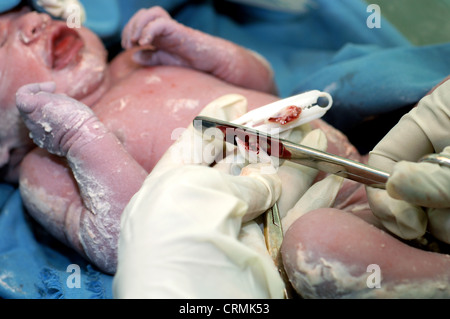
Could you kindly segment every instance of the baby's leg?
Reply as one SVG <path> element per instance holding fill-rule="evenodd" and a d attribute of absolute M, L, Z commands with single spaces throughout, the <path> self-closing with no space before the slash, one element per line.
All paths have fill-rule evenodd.
<path fill-rule="evenodd" d="M 87 106 L 63 95 L 52 94 L 54 87 L 51 83 L 26 85 L 17 92 L 17 105 L 35 143 L 39 146 L 58 156 L 65 157 L 76 181 L 83 205 L 81 210 L 78 203 L 72 203 L 78 209 L 62 219 L 66 222 L 61 223 L 61 217 L 55 218 L 53 227 L 63 227 L 62 233 L 70 233 L 70 243 L 77 248 L 81 247 L 87 257 L 104 271 L 111 273 L 115 272 L 117 242 L 120 225 L 120 216 L 124 208 L 134 194 L 140 187 L 146 177 L 147 173 L 124 149 L 114 134 L 108 131 Z M 36 180 L 34 185 L 27 184 L 25 192 L 30 192 L 27 197 L 29 202 L 33 202 L 33 197 L 39 189 L 40 181 Z M 30 169 L 23 171 L 22 180 L 27 179 L 30 175 Z M 75 241 L 73 231 L 78 232 L 79 244 Z M 64 197 L 64 193 L 59 193 L 56 198 Z M 66 212 L 62 211 L 57 213 L 64 216 Z M 53 186 L 47 183 L 47 190 Z M 30 159 L 27 165 L 31 166 Z M 66 175 L 64 179 L 69 180 Z M 40 214 L 45 215 L 45 211 Z"/>
<path fill-rule="evenodd" d="M 404 244 L 385 232 L 350 213 L 331 208 L 327 208 L 309 212 L 298 219 L 287 231 L 282 246 L 283 261 L 291 281 L 299 293 L 306 297 L 315 298 L 448 298 L 450 294 L 450 260 L 448 255 L 421 250 Z"/>
<path fill-rule="evenodd" d="M 21 164 L 20 183 L 20 190 L 23 201 L 28 213 L 36 220 L 52 235 L 65 244 L 71 247 L 83 255 L 85 254 L 79 238 L 80 229 L 80 222 L 81 214 L 89 213 L 82 201 L 77 185 L 70 168 L 64 158 L 50 154 L 45 149 L 37 148 L 26 155 Z"/>
<path fill-rule="evenodd" d="M 147 50 L 139 52 L 136 56 L 137 61 L 145 65 L 178 65 L 192 68 L 215 75 L 219 78 L 235 85 L 275 94 L 275 86 L 273 80 L 273 73 L 267 61 L 256 53 L 230 42 L 187 27 L 175 21 L 160 7 L 140 10 L 127 24 L 122 35 L 122 44 L 124 48 L 129 49 L 133 47 L 142 47 Z"/>

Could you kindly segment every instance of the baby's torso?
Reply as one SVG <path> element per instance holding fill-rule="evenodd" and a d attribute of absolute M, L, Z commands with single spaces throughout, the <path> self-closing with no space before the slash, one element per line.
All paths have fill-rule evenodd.
<path fill-rule="evenodd" d="M 127 149 L 141 165 L 150 170 L 164 152 L 174 141 L 172 134 L 176 129 L 187 127 L 206 105 L 220 96 L 231 93 L 241 94 L 247 98 L 249 110 L 273 102 L 279 98 L 264 93 L 233 86 L 210 75 L 186 68 L 165 66 L 157 66 L 155 67 L 141 68 L 133 71 L 116 83 L 112 87 L 93 108 L 98 117 L 110 130 L 116 134 Z"/>

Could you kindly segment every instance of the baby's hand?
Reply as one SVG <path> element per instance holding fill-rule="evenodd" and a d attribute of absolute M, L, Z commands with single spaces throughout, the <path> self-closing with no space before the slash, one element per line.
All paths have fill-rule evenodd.
<path fill-rule="evenodd" d="M 148 9 L 143 9 L 134 15 L 124 29 L 122 36 L 122 45 L 125 49 L 142 48 L 132 56 L 137 63 L 146 66 L 163 65 L 180 66 L 190 68 L 211 74 L 234 85 L 272 93 L 276 92 L 273 80 L 273 74 L 269 64 L 263 57 L 256 53 L 246 49 L 231 42 L 188 27 L 173 20 L 167 12 L 159 6 Z"/>
<path fill-rule="evenodd" d="M 92 110 L 82 103 L 62 94 L 54 94 L 55 84 L 51 82 L 26 85 L 20 88 L 16 95 L 16 104 L 35 144 L 42 148 L 46 149 L 51 153 L 60 156 L 65 156 L 75 142 L 86 144 L 91 139 L 97 136 L 97 134 L 103 134 L 100 129 L 96 129 L 90 128 L 98 121 Z"/>
<path fill-rule="evenodd" d="M 198 52 L 194 55 L 189 44 L 198 34 L 193 30 L 180 24 L 171 18 L 165 10 L 160 7 L 153 7 L 149 9 L 142 9 L 136 14 L 131 19 L 124 29 L 122 36 L 122 46 L 126 49 L 131 49 L 135 47 L 140 47 L 145 50 L 139 51 L 134 57 L 139 64 L 146 65 L 175 65 L 195 68 L 194 61 L 198 56 Z"/>
<path fill-rule="evenodd" d="M 122 34 L 122 46 L 126 49 L 130 49 L 136 46 L 141 46 L 150 45 L 154 39 L 158 36 L 164 35 L 166 29 L 177 23 L 170 16 L 165 10 L 160 7 L 153 7 L 149 9 L 142 9 L 135 14 L 130 20 L 125 27 Z"/>

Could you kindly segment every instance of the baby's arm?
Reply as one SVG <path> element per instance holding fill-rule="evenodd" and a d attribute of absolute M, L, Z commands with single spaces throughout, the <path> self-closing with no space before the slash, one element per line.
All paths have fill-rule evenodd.
<path fill-rule="evenodd" d="M 55 86 L 51 82 L 42 84 L 31 84 L 21 88 L 17 94 L 17 105 L 35 143 L 53 154 L 66 158 L 77 184 L 83 206 L 76 203 L 77 199 L 73 199 L 66 212 L 53 209 L 46 215 L 65 215 L 65 217 L 46 216 L 45 212 L 40 211 L 36 212 L 44 222 L 48 228 L 62 228 L 53 232 L 64 234 L 70 245 L 85 254 L 88 258 L 105 272 L 114 273 L 117 260 L 117 243 L 120 225 L 120 217 L 125 206 L 140 187 L 148 174 L 129 154 L 120 143 L 116 136 L 107 129 L 87 106 L 64 95 L 53 94 Z M 27 202 L 42 200 L 33 196 L 39 196 L 39 190 L 56 192 L 46 185 L 47 181 L 37 181 L 38 185 L 22 184 L 28 192 Z M 60 184 L 61 179 L 54 170 L 47 178 L 51 180 L 56 175 L 56 183 Z M 46 204 L 39 204 L 38 210 L 47 205 L 55 205 L 49 202 L 53 198 L 45 198 Z M 21 175 L 22 182 L 25 178 L 32 182 L 32 175 Z M 60 202 L 64 196 L 55 194 Z M 37 191 L 29 195 L 34 186 Z M 57 220 L 65 220 L 58 224 Z M 59 173 L 64 174 L 61 168 Z"/>
<path fill-rule="evenodd" d="M 133 16 L 124 29 L 122 36 L 122 44 L 124 48 L 142 47 L 144 49 L 135 55 L 135 60 L 144 65 L 175 65 L 193 68 L 205 72 L 210 73 L 219 78 L 238 86 L 275 94 L 276 88 L 273 79 L 273 72 L 268 62 L 260 55 L 226 40 L 189 28 L 172 19 L 168 13 L 159 7 L 153 7 L 149 9 L 143 9 Z"/>

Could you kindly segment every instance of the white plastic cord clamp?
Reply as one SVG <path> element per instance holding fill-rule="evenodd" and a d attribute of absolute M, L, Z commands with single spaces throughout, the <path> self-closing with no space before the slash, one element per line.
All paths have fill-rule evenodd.
<path fill-rule="evenodd" d="M 239 118 L 233 121 L 233 123 L 254 128 L 261 131 L 268 132 L 277 128 L 280 133 L 320 118 L 331 108 L 333 101 L 330 94 L 316 90 L 313 90 L 283 99 L 264 106 L 260 107 L 245 114 Z"/>

